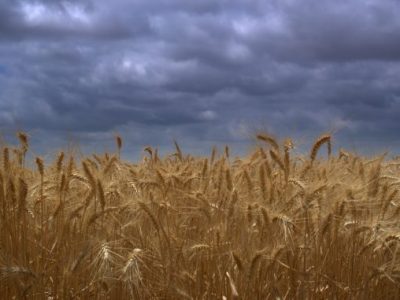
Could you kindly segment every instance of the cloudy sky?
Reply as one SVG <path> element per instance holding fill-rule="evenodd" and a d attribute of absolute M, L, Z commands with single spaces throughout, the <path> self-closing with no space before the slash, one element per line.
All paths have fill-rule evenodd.
<path fill-rule="evenodd" d="M 175 138 L 187 152 L 208 153 L 212 145 L 232 145 L 238 153 L 243 152 L 252 144 L 250 136 L 258 130 L 266 130 L 281 137 L 293 136 L 300 147 L 325 131 L 335 132 L 336 145 L 363 152 L 389 150 L 393 153 L 400 152 L 400 0 L 394 0 L 266 0 L 92 0 L 0 0 L 0 130 L 7 140 L 20 128 L 29 132 L 36 151 L 41 152 L 62 147 L 72 140 L 78 141 L 84 149 L 102 151 L 112 147 L 114 134 L 120 133 L 126 142 L 125 155 L 136 158 L 146 144 L 169 150 Z"/>

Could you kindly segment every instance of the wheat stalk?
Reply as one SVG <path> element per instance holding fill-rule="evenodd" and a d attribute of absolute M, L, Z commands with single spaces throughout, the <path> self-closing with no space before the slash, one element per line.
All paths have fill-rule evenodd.
<path fill-rule="evenodd" d="M 117 147 L 118 155 L 118 159 L 122 158 L 121 157 L 121 151 L 123 142 L 122 141 L 122 137 L 118 135 L 116 135 L 115 138 Z"/>
<path fill-rule="evenodd" d="M 275 139 L 272 137 L 268 135 L 264 134 L 258 134 L 256 138 L 267 143 L 271 145 L 275 150 L 275 151 L 279 151 L 279 146 Z"/>
<path fill-rule="evenodd" d="M 312 163 L 313 162 L 314 162 L 317 156 L 319 150 L 322 145 L 326 143 L 328 147 L 328 156 L 332 155 L 331 154 L 331 136 L 329 135 L 322 135 L 317 139 L 311 149 L 310 158 Z"/>

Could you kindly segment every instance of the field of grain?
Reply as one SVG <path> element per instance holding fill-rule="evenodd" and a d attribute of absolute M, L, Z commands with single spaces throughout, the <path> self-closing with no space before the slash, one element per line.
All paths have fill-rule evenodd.
<path fill-rule="evenodd" d="M 160 158 L 155 149 L 147 147 L 141 162 L 133 163 L 119 159 L 123 140 L 117 136 L 115 153 L 99 154 L 80 159 L 68 153 L 58 153 L 51 162 L 37 157 L 33 163 L 25 160 L 30 151 L 28 137 L 19 132 L 20 146 L 2 148 L 0 182 L 0 299 L 276 299 L 400 299 L 400 194 L 400 160 L 383 155 L 370 158 L 362 157 L 343 150 L 332 152 L 330 135 L 322 135 L 305 155 L 294 155 L 292 140 L 287 139 L 280 143 L 268 135 L 258 134 L 258 143 L 248 156 L 236 158 L 230 156 L 229 149 L 213 150 L 209 157 L 194 157 L 182 151 L 176 143 L 176 153 Z"/>

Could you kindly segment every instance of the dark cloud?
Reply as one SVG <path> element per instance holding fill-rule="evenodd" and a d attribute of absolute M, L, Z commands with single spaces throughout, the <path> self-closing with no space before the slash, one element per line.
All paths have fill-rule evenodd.
<path fill-rule="evenodd" d="M 130 137 L 132 145 L 152 144 L 164 148 L 174 139 L 180 140 L 186 148 L 201 154 L 214 144 L 229 143 L 244 151 L 249 136 L 257 129 L 263 128 L 283 136 L 289 135 L 303 139 L 311 138 L 326 130 L 338 131 L 338 144 L 367 148 L 387 147 L 397 152 L 400 128 L 397 115 L 400 110 L 400 22 L 397 16 L 400 6 L 396 0 L 370 1 L 358 0 L 350 2 L 342 0 L 272 1 L 222 0 L 189 1 L 179 0 L 135 1 L 22 0 L 18 1 L 0 0 L 0 127 L 7 132 L 24 127 L 39 139 L 48 138 L 50 143 L 38 143 L 39 147 L 57 145 L 69 134 L 87 141 L 96 150 L 117 131 Z"/>

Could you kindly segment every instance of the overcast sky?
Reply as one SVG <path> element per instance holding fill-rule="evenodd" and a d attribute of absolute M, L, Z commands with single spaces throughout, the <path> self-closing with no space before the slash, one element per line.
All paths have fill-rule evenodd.
<path fill-rule="evenodd" d="M 126 142 L 125 155 L 135 158 L 146 144 L 170 150 L 175 138 L 187 152 L 208 153 L 212 145 L 231 144 L 239 153 L 245 151 L 252 142 L 249 137 L 261 128 L 282 137 L 293 136 L 301 146 L 325 131 L 334 131 L 336 148 L 341 146 L 363 152 L 387 150 L 398 154 L 400 147 L 400 1 L 396 0 L 296 0 L 80 0 L 58 1 L 0 0 L 0 130 L 7 139 L 20 129 L 28 131 L 37 152 L 63 147 L 70 140 L 77 140 L 87 150 L 103 151 L 112 147 L 114 133 L 120 133 Z"/>

